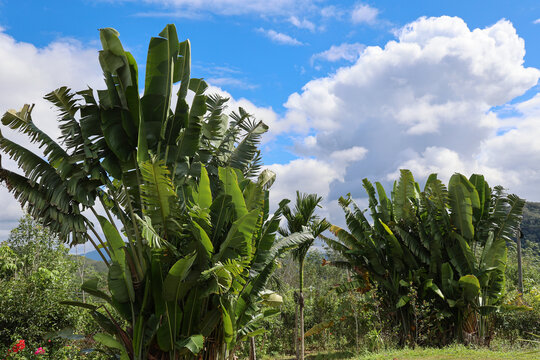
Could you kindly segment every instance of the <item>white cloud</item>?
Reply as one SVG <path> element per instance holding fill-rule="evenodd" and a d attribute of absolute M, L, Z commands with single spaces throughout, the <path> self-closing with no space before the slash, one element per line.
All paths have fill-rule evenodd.
<path fill-rule="evenodd" d="M 376 22 L 378 14 L 379 14 L 379 10 L 370 6 L 366 4 L 357 4 L 353 9 L 351 15 L 351 19 L 353 23 L 360 23 L 373 24 Z"/>
<path fill-rule="evenodd" d="M 263 16 L 288 16 L 301 12 L 314 11 L 317 7 L 317 1 L 311 0 L 279 0 L 275 1 L 261 0 L 160 0 L 143 0 L 146 4 L 156 5 L 167 8 L 177 10 L 173 13 L 177 16 L 186 13 L 191 14 L 210 13 L 227 16 L 257 14 Z M 156 15 L 165 16 L 167 12 L 150 12 L 145 15 Z"/>
<path fill-rule="evenodd" d="M 325 60 L 331 62 L 336 62 L 341 60 L 345 60 L 351 62 L 356 61 L 362 52 L 365 48 L 364 44 L 356 43 L 344 43 L 339 45 L 332 45 L 329 49 L 324 51 L 320 53 L 315 54 L 311 57 L 311 61 L 312 65 L 316 60 Z"/>
<path fill-rule="evenodd" d="M 308 82 L 300 92 L 291 95 L 285 105 L 287 114 L 277 121 L 283 131 L 293 131 L 307 136 L 295 143 L 295 150 L 305 162 L 295 160 L 293 165 L 278 167 L 283 177 L 293 179 L 286 172 L 304 175 L 298 187 L 315 182 L 322 195 L 327 195 L 327 204 L 350 192 L 357 199 L 365 196 L 361 181 L 363 177 L 389 185 L 403 167 L 411 168 L 420 182 L 430 173 L 436 172 L 446 179 L 457 170 L 469 175 L 473 172 L 484 173 L 491 185 L 500 184 L 531 200 L 540 200 L 540 141 L 540 95 L 514 107 L 521 115 L 511 118 L 500 118 L 490 109 L 507 103 L 537 84 L 540 74 L 538 69 L 524 67 L 525 44 L 509 21 L 503 20 L 483 29 L 469 29 L 463 19 L 443 16 L 436 18 L 421 18 L 398 31 L 396 41 L 390 41 L 383 47 L 368 46 L 353 65 L 341 68 L 333 74 Z M 336 154 L 356 146 L 365 149 L 361 158 L 350 164 L 345 171 L 335 170 L 339 165 L 328 167 L 332 160 L 327 154 Z M 298 170 L 305 163 L 306 171 Z M 320 167 L 311 171 L 315 163 Z M 341 217 L 340 212 L 331 218 Z"/>
<path fill-rule="evenodd" d="M 262 28 L 258 28 L 257 31 L 264 34 L 267 37 L 272 41 L 279 44 L 296 46 L 303 45 L 303 43 L 292 37 L 286 34 L 278 32 L 272 29 L 266 30 Z"/>
<path fill-rule="evenodd" d="M 288 20 L 292 25 L 298 28 L 302 29 L 306 29 L 312 32 L 314 32 L 316 28 L 314 23 L 306 19 L 304 19 L 300 20 L 299 18 L 295 16 L 291 16 Z"/>
<path fill-rule="evenodd" d="M 276 180 L 270 193 L 272 205 L 275 206 L 281 199 L 286 198 L 294 200 L 296 190 L 306 193 L 315 193 L 325 198 L 329 196 L 331 185 L 335 182 L 343 182 L 348 166 L 360 160 L 366 155 L 367 151 L 365 148 L 354 146 L 354 147 L 337 151 L 330 153 L 326 156 L 322 156 L 317 159 L 309 158 L 296 159 L 284 164 L 272 164 L 265 167 L 276 173 Z"/>
<path fill-rule="evenodd" d="M 535 20 L 534 19 L 533 24 L 540 24 L 540 18 Z"/>
<path fill-rule="evenodd" d="M 257 85 L 251 84 L 248 82 L 238 78 L 234 77 L 213 77 L 205 79 L 207 82 L 214 85 L 224 87 L 224 86 L 233 88 L 237 88 L 251 90 L 257 88 Z"/>
<path fill-rule="evenodd" d="M 42 98 L 45 94 L 63 85 L 68 85 L 75 90 L 81 90 L 102 83 L 102 77 L 97 58 L 97 50 L 89 48 L 74 40 L 64 39 L 56 41 L 44 47 L 37 47 L 29 43 L 19 42 L 0 28 L 0 56 L 2 63 L 0 70 L 0 77 L 2 84 L 0 88 L 0 113 L 2 114 L 9 109 L 19 110 L 25 103 L 36 104 L 31 116 L 36 124 L 52 136 L 57 136 L 59 132 L 57 125 L 56 114 L 49 103 Z M 6 237 L 10 229 L 15 225 L 22 214 L 20 207 L 11 194 L 3 186 L 0 190 L 0 201 L 3 205 L 0 211 L 0 240 Z M 4 127 L 2 131 L 4 136 L 12 140 L 37 150 L 35 146 L 29 145 L 27 137 L 8 130 Z M 6 156 L 2 156 L 2 166 L 10 170 L 17 170 L 17 165 Z"/>
<path fill-rule="evenodd" d="M 331 153 L 329 157 L 335 165 L 340 164 L 346 165 L 351 162 L 359 161 L 364 158 L 367 153 L 367 149 L 359 146 L 353 146 L 353 147 L 346 149 L 341 150 L 337 150 Z"/>
<path fill-rule="evenodd" d="M 323 7 L 320 11 L 321 16 L 325 18 L 329 18 L 340 19 L 344 16 L 345 12 L 344 10 L 334 5 L 330 5 L 330 6 Z"/>

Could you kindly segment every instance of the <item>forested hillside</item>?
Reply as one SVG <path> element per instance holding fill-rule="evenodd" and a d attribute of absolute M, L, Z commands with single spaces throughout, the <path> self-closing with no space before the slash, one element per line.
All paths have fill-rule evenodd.
<path fill-rule="evenodd" d="M 527 202 L 524 209 L 523 220 L 521 225 L 521 229 L 523 233 L 524 241 L 525 245 L 527 241 L 529 241 L 540 244 L 540 202 Z"/>

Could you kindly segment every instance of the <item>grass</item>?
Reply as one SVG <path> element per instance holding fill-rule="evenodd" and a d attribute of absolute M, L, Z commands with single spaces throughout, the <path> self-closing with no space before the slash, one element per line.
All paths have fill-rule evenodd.
<path fill-rule="evenodd" d="M 523 360 L 540 359 L 540 351 L 524 350 L 497 351 L 486 349 L 472 349 L 461 345 L 457 345 L 441 349 L 423 348 L 411 349 L 391 350 L 363 355 L 357 356 L 350 352 L 338 352 L 311 354 L 306 354 L 305 360 L 414 360 L 418 359 L 427 360 Z M 294 359 L 294 357 L 263 357 L 264 360 L 284 360 Z"/>
<path fill-rule="evenodd" d="M 453 346 L 442 349 L 434 349 L 426 348 L 408 349 L 389 351 L 353 358 L 357 360 L 413 360 L 417 359 L 430 360 L 501 360 L 540 359 L 540 352 L 528 350 L 520 351 L 495 351 L 487 349 L 472 349 L 462 346 Z"/>

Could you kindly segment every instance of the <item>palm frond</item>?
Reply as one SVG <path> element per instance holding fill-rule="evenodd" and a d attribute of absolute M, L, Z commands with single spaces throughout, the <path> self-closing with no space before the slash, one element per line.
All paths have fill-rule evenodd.
<path fill-rule="evenodd" d="M 511 194 L 504 197 L 495 198 L 497 199 L 495 205 L 492 216 L 493 220 L 493 230 L 495 233 L 495 238 L 503 238 L 506 242 L 510 242 L 515 237 L 523 216 L 523 211 L 525 204 L 525 200 L 520 198 L 517 195 Z"/>
<path fill-rule="evenodd" d="M 144 214 L 150 216 L 154 222 L 159 217 L 159 224 L 165 224 L 166 220 L 170 213 L 170 208 L 169 199 L 175 195 L 174 187 L 170 177 L 170 173 L 163 160 L 152 159 L 139 165 L 143 182 L 141 186 L 141 195 L 144 205 Z"/>
<path fill-rule="evenodd" d="M 50 199 L 58 189 L 44 189 L 34 182 L 20 175 L 5 169 L 0 169 L 0 181 L 4 182 L 7 188 L 15 197 L 18 200 L 22 207 L 26 207 L 28 213 L 42 224 L 50 229 L 53 233 L 57 234 L 62 241 L 67 242 L 71 238 L 73 243 L 81 243 L 85 241 L 84 236 L 86 232 L 87 218 L 80 214 L 78 207 L 74 204 L 69 206 L 64 210 L 52 204 Z"/>
<path fill-rule="evenodd" d="M 241 169 L 246 176 L 249 174 L 248 169 L 253 166 L 253 162 L 257 163 L 256 158 L 260 153 L 257 148 L 261 140 L 262 135 L 268 130 L 268 126 L 261 121 L 257 122 L 254 121 L 249 114 L 245 113 L 241 107 L 240 109 L 242 116 L 245 120 L 238 123 L 238 125 L 244 132 L 243 136 L 229 158 L 229 165 L 235 168 Z"/>
<path fill-rule="evenodd" d="M 203 125 L 203 132 L 202 130 L 203 137 L 209 141 L 215 141 L 221 139 L 227 130 L 228 124 L 228 116 L 224 112 L 226 108 L 226 104 L 229 99 L 217 94 L 208 94 L 206 100 L 207 110 L 207 114 L 205 117 L 205 121 Z"/>
<path fill-rule="evenodd" d="M 83 146 L 84 142 L 80 125 L 76 119 L 76 114 L 79 109 L 77 103 L 76 94 L 71 92 L 70 88 L 63 86 L 47 94 L 44 98 L 56 106 L 59 112 L 60 118 L 59 118 L 61 134 L 60 139 L 67 147 L 75 152 L 78 148 Z"/>
<path fill-rule="evenodd" d="M 13 160 L 17 162 L 19 166 L 23 171 L 27 179 L 34 184 L 38 184 L 39 188 L 46 193 L 52 205 L 56 206 L 61 210 L 67 212 L 70 208 L 74 199 L 68 194 L 66 184 L 59 175 L 53 166 L 43 159 L 29 150 L 19 145 L 4 137 L 0 134 L 0 149 L 10 156 Z"/>
<path fill-rule="evenodd" d="M 31 142 L 38 144 L 39 148 L 43 148 L 44 155 L 48 158 L 49 162 L 55 166 L 64 177 L 66 176 L 73 167 L 73 164 L 68 163 L 69 157 L 65 150 L 33 123 L 31 116 L 33 106 L 27 104 L 18 112 L 10 110 L 3 115 L 1 120 L 2 124 L 27 135 Z"/>

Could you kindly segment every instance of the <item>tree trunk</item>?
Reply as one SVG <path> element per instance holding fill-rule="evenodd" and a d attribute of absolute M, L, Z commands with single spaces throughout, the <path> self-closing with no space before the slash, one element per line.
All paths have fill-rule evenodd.
<path fill-rule="evenodd" d="M 294 298 L 295 302 L 295 312 L 294 333 L 294 346 L 296 358 L 298 360 L 300 355 L 299 354 L 299 343 L 298 330 L 299 326 L 298 311 L 298 298 L 296 292 Z"/>
<path fill-rule="evenodd" d="M 522 233 L 520 228 L 518 228 L 517 233 L 517 249 L 518 271 L 518 291 L 520 294 L 521 298 L 524 291 L 523 286 L 522 260 L 521 242 L 522 234 Z"/>
<path fill-rule="evenodd" d="M 298 298 L 300 313 L 300 343 L 299 360 L 304 360 L 304 354 L 305 350 L 304 341 L 304 310 L 303 281 L 303 275 L 304 261 L 303 257 L 300 261 L 299 272 L 300 270 L 299 279 L 299 300 Z"/>
<path fill-rule="evenodd" d="M 359 329 L 358 316 L 356 306 L 354 310 L 355 324 L 355 328 L 356 346 L 356 351 L 358 354 L 359 350 Z"/>
<path fill-rule="evenodd" d="M 252 360 L 258 360 L 256 359 L 256 355 L 255 338 L 254 337 L 250 337 L 250 354 L 249 359 Z"/>
<path fill-rule="evenodd" d="M 304 301 L 303 292 L 300 292 L 299 300 L 300 304 L 299 303 L 300 311 L 300 360 L 304 360 L 305 347 L 304 340 Z"/>

